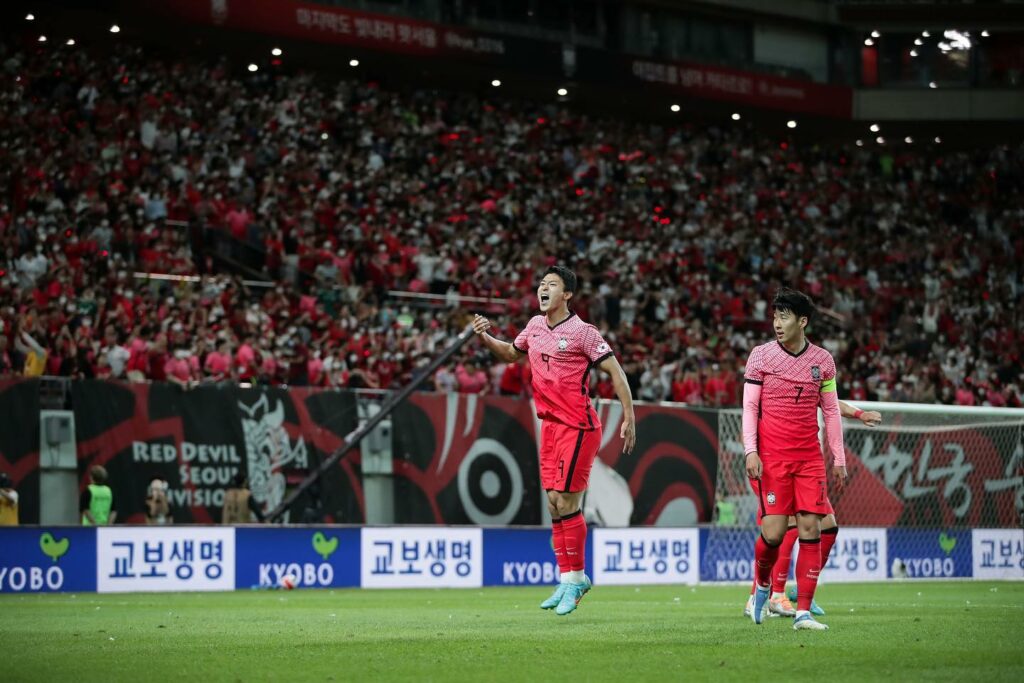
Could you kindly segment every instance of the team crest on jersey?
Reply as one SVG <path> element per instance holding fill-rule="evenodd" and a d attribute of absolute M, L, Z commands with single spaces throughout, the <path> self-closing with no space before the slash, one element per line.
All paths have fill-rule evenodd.
<path fill-rule="evenodd" d="M 770 505 L 774 506 L 776 502 L 776 497 L 774 493 L 775 492 L 769 492 L 766 497 L 767 503 L 769 505 Z"/>
<path fill-rule="evenodd" d="M 565 338 L 561 338 L 558 342 L 558 349 L 562 351 L 566 350 L 568 346 L 568 342 Z"/>
<path fill-rule="evenodd" d="M 811 367 L 811 373 L 812 379 L 817 380 L 821 380 L 821 374 L 820 367 L 815 365 Z"/>

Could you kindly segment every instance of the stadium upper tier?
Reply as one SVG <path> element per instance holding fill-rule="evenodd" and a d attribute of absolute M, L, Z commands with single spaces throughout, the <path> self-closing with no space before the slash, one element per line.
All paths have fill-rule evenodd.
<path fill-rule="evenodd" d="M 454 93 L 384 91 L 376 83 L 341 80 L 328 73 L 247 72 L 243 65 L 204 63 L 123 43 L 99 51 L 27 40 L 0 45 L 0 372 L 192 382 L 210 379 L 385 388 L 403 382 L 478 310 L 490 311 L 507 339 L 533 315 L 538 272 L 554 261 L 568 264 L 581 276 L 574 311 L 600 328 L 621 357 L 637 397 L 729 406 L 738 402 L 738 379 L 750 347 L 769 337 L 767 301 L 780 282 L 807 291 L 826 312 L 811 325 L 810 338 L 834 352 L 844 398 L 1019 405 L 1024 397 L 1024 304 L 1024 147 L 1003 147 L 963 151 L 825 147 L 758 136 L 744 125 L 669 127 L 601 119 L 567 108 Z M 521 392 L 526 376 L 468 355 L 433 378 L 437 389 Z M 224 263 L 239 263 L 274 286 L 247 286 Z M 200 282 L 139 279 L 136 273 L 205 274 Z M 440 305 L 419 307 L 409 294 L 435 294 Z M 594 382 L 596 392 L 611 395 L 610 382 Z"/>

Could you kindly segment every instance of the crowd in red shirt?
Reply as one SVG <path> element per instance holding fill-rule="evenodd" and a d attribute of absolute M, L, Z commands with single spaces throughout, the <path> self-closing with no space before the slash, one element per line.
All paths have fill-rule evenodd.
<path fill-rule="evenodd" d="M 247 72 L 224 61 L 210 65 L 125 44 L 99 55 L 77 46 L 7 43 L 0 85 L 0 373 L 22 372 L 33 348 L 46 350 L 43 374 L 180 382 L 235 381 L 387 388 L 401 384 L 460 332 L 473 312 L 488 312 L 509 340 L 535 311 L 535 284 L 546 266 L 559 261 L 575 269 L 581 284 L 571 307 L 599 329 L 619 355 L 637 398 L 735 406 L 747 351 L 770 335 L 770 295 L 781 282 L 808 292 L 824 311 L 808 335 L 835 355 L 843 398 L 1020 406 L 1023 391 L 1024 307 L 1024 147 L 963 150 L 833 147 L 764 137 L 743 126 L 675 128 L 594 118 L 562 107 L 423 91 L 387 92 L 374 83 L 338 80 L 327 74 Z M 210 267 L 190 230 L 177 221 L 230 236 L 240 253 L 255 254 L 272 287 L 246 286 L 238 276 L 206 275 L 197 283 L 139 279 L 135 272 L 193 275 Z M 432 379 L 438 389 L 518 395 L 529 387 L 529 369 L 495 364 L 474 346 Z M 419 308 L 389 291 L 435 295 L 433 308 Z M 594 378 L 595 393 L 613 396 L 608 378 Z M 492 297 L 496 304 L 469 305 L 465 297 Z"/>

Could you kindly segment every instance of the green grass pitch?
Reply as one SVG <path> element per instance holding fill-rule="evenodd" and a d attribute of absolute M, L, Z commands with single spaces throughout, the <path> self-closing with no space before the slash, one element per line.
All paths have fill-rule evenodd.
<path fill-rule="evenodd" d="M 463 590 L 299 590 L 201 594 L 63 595 L 0 595 L 0 675 L 6 681 L 264 681 L 588 681 L 795 680 L 824 681 L 1024 681 L 1024 583 L 990 582 L 822 585 L 818 596 L 827 613 L 828 632 L 793 632 L 790 619 L 771 619 L 759 627 L 740 616 L 747 595 L 741 586 L 595 587 L 575 613 L 563 618 L 537 608 L 547 588 L 494 588 Z"/>

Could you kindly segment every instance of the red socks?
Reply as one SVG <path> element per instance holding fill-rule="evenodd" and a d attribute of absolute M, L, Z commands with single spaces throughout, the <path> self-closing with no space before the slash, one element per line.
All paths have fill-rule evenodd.
<path fill-rule="evenodd" d="M 771 578 L 772 584 L 772 593 L 779 593 L 784 592 L 792 557 L 793 547 L 798 537 L 797 526 L 789 526 L 778 548 L 778 555 L 774 565 Z M 755 578 L 751 588 L 751 595 L 753 595 L 757 582 L 756 560 L 752 572 Z"/>
<path fill-rule="evenodd" d="M 582 571 L 585 567 L 585 552 L 587 528 L 581 509 L 561 518 L 562 534 L 563 532 L 566 560 L 570 571 Z"/>
<path fill-rule="evenodd" d="M 796 526 L 790 526 L 787 530 L 779 547 L 778 557 L 773 568 L 772 587 L 773 593 L 784 593 L 790 567 L 794 545 L 798 537 L 798 531 Z"/>
<path fill-rule="evenodd" d="M 570 569 L 568 558 L 565 549 L 565 539 L 562 519 L 552 519 L 552 543 L 555 556 L 558 567 L 561 574 L 569 573 Z"/>
<path fill-rule="evenodd" d="M 814 594 L 822 564 L 821 539 L 800 539 L 800 551 L 798 555 L 795 572 L 797 581 L 798 611 L 809 611 Z"/>
<path fill-rule="evenodd" d="M 827 565 L 831 550 L 836 541 L 838 532 L 838 527 L 833 527 L 833 528 L 821 531 L 821 567 L 823 568 Z"/>
<path fill-rule="evenodd" d="M 777 559 L 779 551 L 779 545 L 770 545 L 765 539 L 763 535 L 759 535 L 755 543 L 755 581 L 757 585 L 767 587 L 771 582 L 772 570 Z"/>
<path fill-rule="evenodd" d="M 830 529 L 822 530 L 819 540 L 800 540 L 801 546 L 795 571 L 797 584 L 797 610 L 809 610 L 820 572 L 827 564 L 832 549 L 837 539 L 838 526 Z M 770 560 L 772 547 L 765 542 L 762 535 L 758 538 L 755 546 L 754 581 L 751 591 L 753 595 L 754 587 L 767 584 L 770 577 L 772 593 L 784 592 L 794 545 L 798 537 L 797 527 L 789 527 L 780 545 L 774 548 L 776 555 L 771 571 L 767 575 L 762 572 L 760 562 Z"/>

